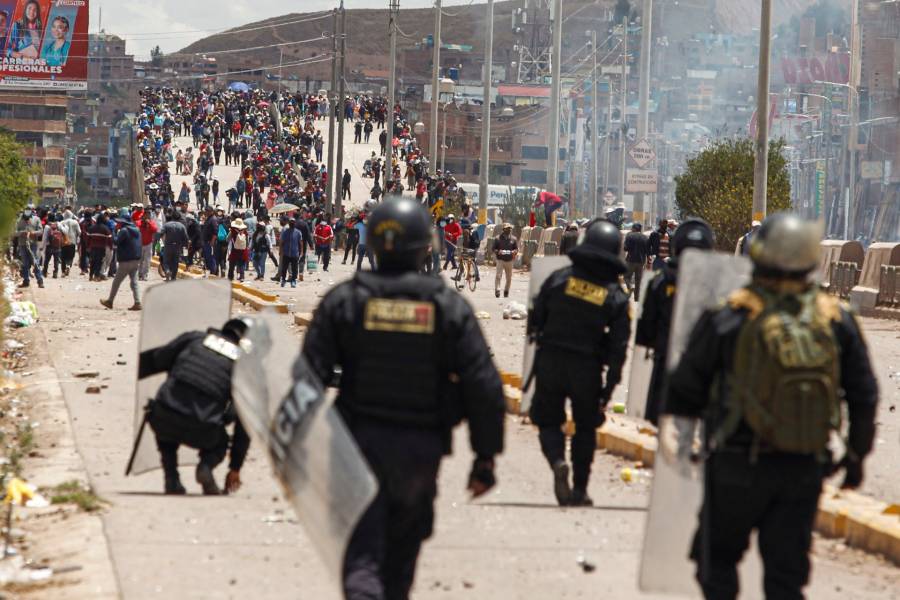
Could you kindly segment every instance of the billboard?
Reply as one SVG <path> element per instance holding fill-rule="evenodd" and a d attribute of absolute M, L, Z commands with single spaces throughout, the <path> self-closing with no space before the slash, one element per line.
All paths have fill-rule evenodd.
<path fill-rule="evenodd" d="M 88 0 L 0 0 L 0 88 L 22 88 L 68 90 L 83 90 L 87 88 L 88 23 L 89 17 Z"/>

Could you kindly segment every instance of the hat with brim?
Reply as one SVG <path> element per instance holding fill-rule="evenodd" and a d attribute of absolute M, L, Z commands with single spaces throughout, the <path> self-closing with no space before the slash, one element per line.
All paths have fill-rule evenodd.
<path fill-rule="evenodd" d="M 244 223 L 242 219 L 238 218 L 233 220 L 230 227 L 233 229 L 239 230 L 243 230 L 247 229 L 247 227 L 245 223 Z"/>

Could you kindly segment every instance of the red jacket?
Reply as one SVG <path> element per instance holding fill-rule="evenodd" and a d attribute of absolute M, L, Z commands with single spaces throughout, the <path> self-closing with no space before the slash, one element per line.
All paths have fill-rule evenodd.
<path fill-rule="evenodd" d="M 149 216 L 145 217 L 144 211 L 138 210 L 133 213 L 133 221 L 138 228 L 141 234 L 141 241 L 142 247 L 153 243 L 155 233 L 159 230 L 156 224 Z"/>
<path fill-rule="evenodd" d="M 462 235 L 462 229 L 458 222 L 455 221 L 446 225 L 444 229 L 445 236 L 445 240 L 450 242 L 456 244 L 457 239 Z"/>
<path fill-rule="evenodd" d="M 331 226 L 324 222 L 320 222 L 315 228 L 315 243 L 319 246 L 327 246 L 333 239 L 334 235 Z"/>

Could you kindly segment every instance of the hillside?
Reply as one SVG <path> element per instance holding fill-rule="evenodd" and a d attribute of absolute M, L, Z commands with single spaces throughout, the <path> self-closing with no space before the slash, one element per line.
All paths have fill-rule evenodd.
<path fill-rule="evenodd" d="M 284 63 L 311 58 L 331 51 L 331 39 L 321 37 L 332 29 L 331 17 L 309 21 L 309 13 L 291 13 L 275 18 L 247 24 L 233 30 L 202 39 L 184 48 L 181 52 L 194 53 L 250 48 L 300 40 L 316 40 L 310 43 L 282 46 Z M 751 34 L 758 25 L 761 0 L 684 0 L 677 5 L 665 0 L 656 3 L 659 22 L 654 25 L 654 36 L 666 35 L 671 40 L 687 37 L 700 32 Z M 389 45 L 387 9 L 349 9 L 347 13 L 348 33 L 348 69 L 386 69 Z M 472 45 L 475 56 L 483 53 L 485 4 L 471 4 L 444 8 L 442 40 L 446 43 Z M 564 53 L 582 46 L 584 31 L 596 26 L 607 28 L 604 18 L 616 0 L 567 0 L 565 5 Z M 400 49 L 414 46 L 433 31 L 433 8 L 401 9 L 398 20 Z M 509 55 L 516 41 L 510 26 L 512 9 L 523 6 L 522 0 L 508 0 L 495 3 L 495 59 Z M 259 64 L 277 64 L 280 58 L 279 47 L 216 55 L 221 62 L 227 65 L 240 64 L 248 59 Z M 773 14 L 773 27 L 785 21 L 812 4 L 815 0 L 780 0 Z M 326 73 L 330 67 L 325 62 L 305 67 L 302 73 Z M 631 0 L 632 10 L 639 10 L 640 0 Z M 286 73 L 302 71 L 286 68 Z"/>

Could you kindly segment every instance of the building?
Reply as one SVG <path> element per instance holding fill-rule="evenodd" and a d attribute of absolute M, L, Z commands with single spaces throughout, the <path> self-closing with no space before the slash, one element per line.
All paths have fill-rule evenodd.
<path fill-rule="evenodd" d="M 102 92 L 110 86 L 129 82 L 135 78 L 135 64 L 133 55 L 126 54 L 126 43 L 122 38 L 102 32 L 89 35 L 88 80 L 88 91 L 96 93 Z"/>
<path fill-rule="evenodd" d="M 27 160 L 38 167 L 39 171 L 37 178 L 38 190 L 44 201 L 54 201 L 64 194 L 66 187 L 65 164 L 65 140 L 67 129 L 67 99 L 66 95 L 44 94 L 37 92 L 5 92 L 0 92 L 0 127 L 14 133 L 16 140 L 25 145 L 24 153 Z"/>
<path fill-rule="evenodd" d="M 133 148 L 134 130 L 127 119 L 122 119 L 120 123 L 110 126 L 89 126 L 81 132 L 72 132 L 66 141 L 70 150 L 69 159 L 69 171 L 75 183 L 74 187 L 80 204 L 117 204 L 131 198 L 131 163 Z"/>

